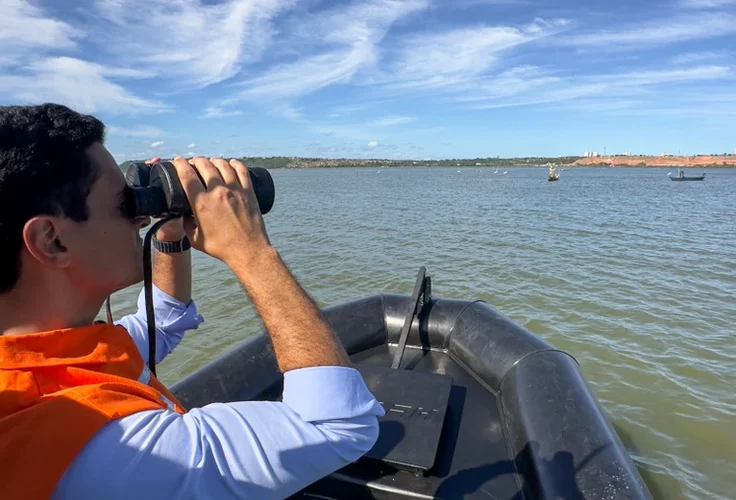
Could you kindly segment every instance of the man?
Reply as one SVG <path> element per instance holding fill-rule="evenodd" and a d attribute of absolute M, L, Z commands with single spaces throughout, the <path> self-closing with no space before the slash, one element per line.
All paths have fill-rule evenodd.
<path fill-rule="evenodd" d="M 363 455 L 376 441 L 381 410 L 313 301 L 294 279 L 270 243 L 246 169 L 242 162 L 196 157 L 191 165 L 181 157 L 173 161 L 195 215 L 182 223 L 191 246 L 221 260 L 231 268 L 249 294 L 267 329 L 284 379 L 283 401 L 213 404 L 187 412 L 176 399 L 145 367 L 145 342 L 135 341 L 122 326 L 92 324 L 107 295 L 142 280 L 142 256 L 139 230 L 150 221 L 132 216 L 124 176 L 103 144 L 104 126 L 94 117 L 77 114 L 64 106 L 0 107 L 0 248 L 4 257 L 0 272 L 0 464 L 0 497 L 4 499 L 69 498 L 143 499 L 152 498 L 284 498 Z M 175 272 L 156 280 L 161 292 L 184 306 L 189 298 Z M 157 254 L 157 259 L 180 259 L 180 255 Z M 162 346 L 161 358 L 171 348 Z M 179 236 L 162 232 L 162 238 Z"/>

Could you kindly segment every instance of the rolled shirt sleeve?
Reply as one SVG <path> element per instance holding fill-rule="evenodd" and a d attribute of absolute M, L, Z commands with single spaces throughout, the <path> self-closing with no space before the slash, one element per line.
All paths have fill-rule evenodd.
<path fill-rule="evenodd" d="M 196 329 L 204 320 L 198 311 L 194 299 L 186 304 L 169 295 L 154 285 L 152 286 L 153 295 L 154 313 L 156 325 L 156 362 L 160 363 L 181 341 L 187 331 Z M 148 330 L 146 314 L 144 290 L 141 290 L 137 302 L 137 311 L 118 320 L 115 324 L 122 326 L 129 332 L 144 360 L 148 360 Z"/>
<path fill-rule="evenodd" d="M 372 447 L 378 436 L 378 416 L 384 415 L 384 410 L 368 389 L 358 371 L 348 367 L 314 367 L 287 372 L 284 377 L 283 402 L 236 402 L 211 404 L 182 415 L 166 410 L 140 412 L 108 423 L 82 450 L 59 483 L 54 498 L 159 499 L 209 498 L 228 499 L 280 499 L 285 498 L 361 457 Z"/>

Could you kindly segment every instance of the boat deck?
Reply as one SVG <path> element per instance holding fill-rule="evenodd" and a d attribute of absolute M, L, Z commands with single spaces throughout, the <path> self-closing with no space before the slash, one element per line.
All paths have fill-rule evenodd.
<path fill-rule="evenodd" d="M 501 499 L 522 498 L 513 459 L 509 454 L 503 434 L 503 425 L 495 396 L 445 352 L 408 347 L 402 361 L 401 368 L 417 371 L 450 375 L 453 380 L 449 403 L 435 464 L 427 476 L 418 476 L 411 472 L 397 469 L 372 459 L 364 459 L 344 469 L 307 489 L 302 498 L 496 498 Z M 396 346 L 382 345 L 353 355 L 351 360 L 358 366 L 365 364 L 390 367 Z M 369 484 L 373 495 L 366 497 L 364 485 Z M 351 491 L 350 484 L 358 486 Z"/>
<path fill-rule="evenodd" d="M 401 332 L 414 299 L 408 296 L 381 294 L 327 308 L 324 313 L 356 366 L 388 414 L 380 419 L 381 431 L 376 446 L 361 459 L 306 488 L 294 498 L 345 499 L 491 499 L 516 500 L 543 498 L 632 500 L 651 498 L 635 467 L 585 381 L 574 359 L 516 324 L 487 304 L 477 301 L 432 299 L 412 318 L 407 338 Z M 171 387 L 184 406 L 192 408 L 220 401 L 280 400 L 283 381 L 268 337 L 261 331 Z M 396 347 L 403 339 L 408 342 L 399 370 L 390 370 Z"/>

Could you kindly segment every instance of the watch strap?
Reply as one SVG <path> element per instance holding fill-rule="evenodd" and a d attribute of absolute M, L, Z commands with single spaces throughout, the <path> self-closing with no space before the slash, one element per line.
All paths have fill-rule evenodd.
<path fill-rule="evenodd" d="M 169 242 L 171 241 L 160 241 L 154 236 L 152 239 L 152 243 L 155 249 L 163 253 L 171 254 L 176 253 L 180 253 L 189 250 L 191 246 L 190 242 L 187 236 L 185 236 L 181 239 L 177 241 Z"/>

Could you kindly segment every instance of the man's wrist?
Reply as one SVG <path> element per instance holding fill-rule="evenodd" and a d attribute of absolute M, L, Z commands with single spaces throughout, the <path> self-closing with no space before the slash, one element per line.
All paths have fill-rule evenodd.
<path fill-rule="evenodd" d="M 179 241 L 186 237 L 186 233 L 182 230 L 167 230 L 165 227 L 156 231 L 155 236 L 156 239 L 162 242 L 174 242 Z"/>
<path fill-rule="evenodd" d="M 156 239 L 163 242 L 173 242 L 181 240 L 186 236 L 186 232 L 184 230 L 181 218 L 170 220 L 163 224 L 155 233 Z M 159 220 L 158 218 L 153 220 Z"/>
<path fill-rule="evenodd" d="M 188 251 L 191 247 L 191 245 L 188 238 L 185 235 L 183 238 L 177 241 L 162 241 L 155 237 L 153 238 L 152 243 L 154 248 L 161 253 L 172 254 L 180 253 Z"/>

